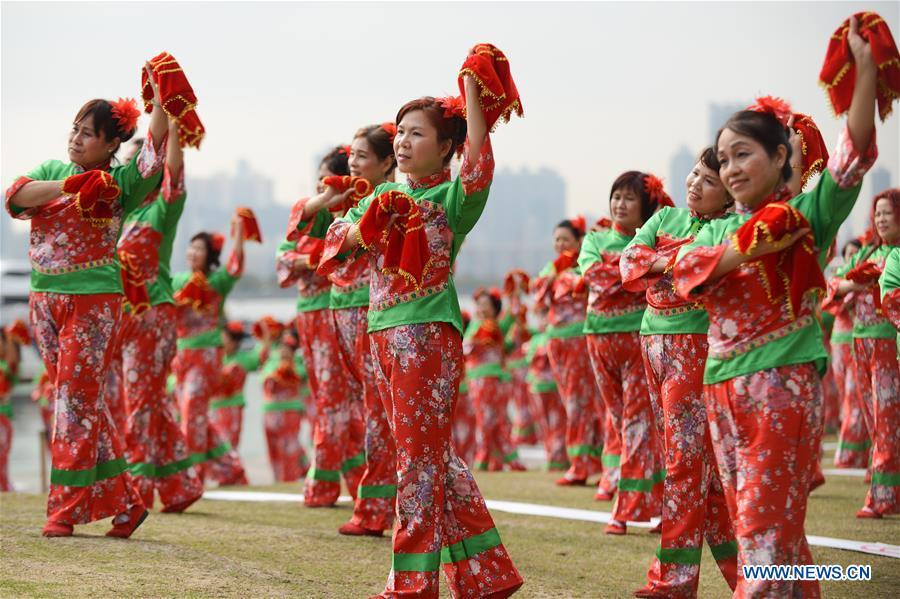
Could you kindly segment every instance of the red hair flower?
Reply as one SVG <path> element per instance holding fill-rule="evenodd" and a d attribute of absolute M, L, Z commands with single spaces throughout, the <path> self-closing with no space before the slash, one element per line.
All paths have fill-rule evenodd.
<path fill-rule="evenodd" d="M 395 123 L 391 122 L 384 122 L 380 126 L 389 136 L 392 142 L 395 137 L 397 133 L 397 127 Z"/>
<path fill-rule="evenodd" d="M 644 188 L 651 200 L 657 204 L 657 206 L 665 206 L 674 207 L 674 204 L 671 198 L 665 191 L 663 185 L 662 180 L 652 174 L 646 174 L 644 181 Z"/>
<path fill-rule="evenodd" d="M 224 246 L 225 238 L 223 234 L 216 232 L 210 234 L 210 243 L 213 250 L 217 252 L 221 252 Z"/>
<path fill-rule="evenodd" d="M 584 215 L 577 215 L 569 220 L 573 227 L 583 236 L 586 231 L 586 221 Z"/>
<path fill-rule="evenodd" d="M 351 152 L 351 146 L 349 145 L 343 145 L 338 149 L 338 153 L 347 156 L 348 158 Z"/>
<path fill-rule="evenodd" d="M 134 98 L 120 98 L 116 102 L 110 102 L 112 109 L 112 116 L 117 122 L 117 128 L 122 133 L 128 133 L 136 129 L 138 120 L 141 113 Z"/>
<path fill-rule="evenodd" d="M 465 103 L 462 96 L 447 96 L 449 97 L 438 98 L 437 101 L 444 111 L 444 118 L 460 117 L 465 119 Z"/>
<path fill-rule="evenodd" d="M 235 335 L 242 335 L 245 333 L 243 324 L 239 321 L 229 321 L 225 327 L 229 332 Z"/>
<path fill-rule="evenodd" d="M 756 103 L 748 107 L 747 110 L 759 112 L 766 112 L 771 114 L 785 126 L 787 126 L 788 121 L 793 114 L 792 108 L 789 103 L 781 98 L 770 96 L 756 97 Z"/>

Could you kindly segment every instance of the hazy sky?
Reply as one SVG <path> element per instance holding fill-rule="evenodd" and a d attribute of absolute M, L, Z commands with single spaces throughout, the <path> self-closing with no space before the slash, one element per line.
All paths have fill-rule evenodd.
<path fill-rule="evenodd" d="M 814 115 L 831 147 L 840 127 L 816 81 L 830 34 L 853 11 L 875 10 L 888 20 L 896 38 L 900 39 L 898 2 L 708 3 L 240 3 L 44 3 L 2 2 L 2 183 L 5 188 L 17 175 L 48 158 L 65 158 L 66 138 L 74 114 L 83 102 L 94 97 L 139 96 L 140 66 L 159 51 L 168 50 L 182 63 L 200 99 L 199 113 L 209 131 L 201 150 L 187 156 L 188 173 L 207 176 L 233 168 L 238 158 L 246 157 L 255 169 L 275 178 L 277 200 L 287 203 L 311 191 L 314 156 L 329 144 L 348 141 L 358 126 L 393 119 L 399 106 L 413 97 L 455 93 L 457 70 L 473 42 L 491 41 L 507 53 L 525 108 L 525 118 L 500 127 L 493 137 L 498 167 L 550 166 L 565 177 L 570 208 L 605 213 L 609 183 L 624 169 L 650 170 L 668 178 L 669 159 L 683 143 L 695 151 L 711 141 L 706 108 L 710 102 L 735 102 L 763 94 L 783 95 L 799 111 Z M 879 126 L 880 164 L 890 169 L 897 184 L 900 106 L 891 120 Z"/>

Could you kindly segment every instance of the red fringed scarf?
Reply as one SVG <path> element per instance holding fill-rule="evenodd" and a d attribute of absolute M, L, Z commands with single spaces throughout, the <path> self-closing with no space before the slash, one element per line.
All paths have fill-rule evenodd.
<path fill-rule="evenodd" d="M 91 170 L 67 177 L 61 185 L 61 194 L 73 197 L 81 218 L 88 221 L 92 226 L 100 228 L 108 226 L 114 217 L 114 202 L 119 198 L 121 190 L 112 175 L 102 170 Z"/>
<path fill-rule="evenodd" d="M 260 228 L 254 213 L 249 207 L 237 207 L 236 212 L 242 228 L 245 241 L 253 241 L 261 244 L 262 240 Z M 232 226 L 231 237 L 236 238 L 234 229 Z"/>
<path fill-rule="evenodd" d="M 130 307 L 132 314 L 139 316 L 151 307 L 147 283 L 153 280 L 158 276 L 159 263 L 159 245 L 162 239 L 162 235 L 155 231 L 146 227 L 134 227 L 126 230 L 120 238 L 117 248 L 117 254 L 121 265 L 120 274 L 122 282 L 126 305 Z"/>
<path fill-rule="evenodd" d="M 868 261 L 862 262 L 846 273 L 844 278 L 855 283 L 862 285 L 868 285 L 878 280 L 882 273 L 881 268 L 875 263 Z"/>
<path fill-rule="evenodd" d="M 183 148 L 186 144 L 198 148 L 205 134 L 205 129 L 196 112 L 197 98 L 182 69 L 173 56 L 167 52 L 163 52 L 149 61 L 161 99 L 161 106 L 168 116 L 177 120 L 179 127 L 179 142 Z M 152 110 L 153 91 L 147 75 L 146 69 L 142 69 L 141 85 L 145 111 L 149 114 Z"/>
<path fill-rule="evenodd" d="M 302 382 L 302 378 L 297 373 L 292 362 L 288 360 L 282 360 L 272 376 L 274 380 L 280 385 L 284 387 L 290 387 L 298 384 Z"/>
<path fill-rule="evenodd" d="M 381 245 L 384 257 L 382 271 L 386 273 L 396 273 L 407 279 L 417 290 L 421 288 L 425 277 L 432 265 L 433 259 L 429 251 L 427 238 L 420 210 L 412 197 L 400 191 L 391 190 L 381 194 L 374 199 L 358 224 L 360 241 L 367 250 L 376 244 Z M 392 215 L 398 215 L 391 223 Z"/>
<path fill-rule="evenodd" d="M 770 301 L 774 304 L 785 301 L 792 319 L 805 294 L 813 290 L 825 291 L 826 284 L 822 271 L 818 263 L 814 237 L 811 232 L 784 249 L 753 260 L 760 263 L 760 273 Z M 777 241 L 800 229 L 809 227 L 808 221 L 797 209 L 783 201 L 773 201 L 760 209 L 731 236 L 731 242 L 737 251 L 746 256 L 757 244 L 763 235 L 768 242 Z"/>
<path fill-rule="evenodd" d="M 517 291 L 524 293 L 528 293 L 530 282 L 529 276 L 524 270 L 516 268 L 510 271 L 505 275 L 503 287 L 504 294 L 508 295 L 512 295 Z"/>
<path fill-rule="evenodd" d="M 508 122 L 513 112 L 522 118 L 523 109 L 518 91 L 511 75 L 508 61 L 502 51 L 490 44 L 475 44 L 459 71 L 458 84 L 463 100 L 465 98 L 464 75 L 471 75 L 480 89 L 480 103 L 489 131 L 493 131 L 499 121 Z"/>
<path fill-rule="evenodd" d="M 334 188 L 339 193 L 343 193 L 350 189 L 354 189 L 347 200 L 341 204 L 332 208 L 332 212 L 343 214 L 348 210 L 356 206 L 360 200 L 366 197 L 372 193 L 374 189 L 372 185 L 368 180 L 361 177 L 349 176 L 331 176 L 323 178 L 323 185 Z"/>
<path fill-rule="evenodd" d="M 284 331 L 286 326 L 276 320 L 271 316 L 268 315 L 263 317 L 252 325 L 252 336 L 257 339 L 263 339 L 263 325 L 265 325 L 270 339 L 279 339 Z"/>
<path fill-rule="evenodd" d="M 174 293 L 173 296 L 177 305 L 190 305 L 196 312 L 213 312 L 218 309 L 219 301 L 218 293 L 209 285 L 206 275 L 198 270 L 192 273 L 188 282 L 179 290 Z"/>
<path fill-rule="evenodd" d="M 474 334 L 472 338 L 475 343 L 486 345 L 502 345 L 504 341 L 503 334 L 496 321 L 492 320 L 486 320 L 481 322 L 478 329 Z"/>
<path fill-rule="evenodd" d="M 878 79 L 876 95 L 879 115 L 883 122 L 891 112 L 893 101 L 900 97 L 900 55 L 887 23 L 875 12 L 861 12 L 854 14 L 858 20 L 860 36 L 870 44 L 872 55 L 878 71 Z M 835 113 L 839 116 L 849 109 L 856 80 L 855 66 L 848 41 L 850 19 L 846 19 L 831 37 L 819 78 L 820 83 L 825 87 Z"/>
<path fill-rule="evenodd" d="M 827 147 L 819 129 L 811 117 L 801 113 L 793 113 L 793 129 L 801 139 L 802 166 L 801 187 L 805 187 L 809 179 L 824 169 L 829 156 Z"/>
<path fill-rule="evenodd" d="M 6 330 L 7 335 L 14 341 L 20 345 L 26 345 L 31 343 L 31 337 L 26 323 L 20 319 L 15 321 L 12 325 L 8 326 Z"/>

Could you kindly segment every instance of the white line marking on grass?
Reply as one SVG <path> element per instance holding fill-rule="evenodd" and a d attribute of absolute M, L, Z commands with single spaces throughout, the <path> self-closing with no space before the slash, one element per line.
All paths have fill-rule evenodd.
<path fill-rule="evenodd" d="M 607 523 L 611 515 L 607 512 L 496 500 L 486 500 L 487 508 L 513 514 L 558 518 L 569 520 L 593 522 L 603 524 Z M 806 535 L 809 545 L 840 549 L 893 558 L 900 559 L 900 546 L 876 542 L 862 542 L 810 535 Z M 211 490 L 204 493 L 203 499 L 231 501 L 267 502 L 297 502 L 302 503 L 303 495 L 299 494 L 264 492 Z M 656 525 L 658 519 L 654 519 L 650 522 L 628 522 L 629 527 L 648 528 Z M 343 502 L 352 501 L 349 496 L 341 496 L 338 501 Z"/>
<path fill-rule="evenodd" d="M 828 475 L 855 477 L 865 478 L 866 473 L 866 469 L 852 468 L 832 468 L 830 469 L 823 469 L 823 474 Z"/>

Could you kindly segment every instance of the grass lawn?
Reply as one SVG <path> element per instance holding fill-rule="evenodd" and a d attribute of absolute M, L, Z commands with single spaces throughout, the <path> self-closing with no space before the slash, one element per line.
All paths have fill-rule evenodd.
<path fill-rule="evenodd" d="M 350 517 L 349 505 L 326 509 L 308 509 L 293 503 L 245 503 L 202 500 L 183 515 L 152 514 L 130 542 L 103 538 L 109 521 L 76 528 L 75 538 L 43 539 L 39 534 L 44 521 L 44 496 L 13 494 L 0 496 L 0 596 L 58 596 L 245 597 L 251 596 L 364 597 L 382 590 L 390 562 L 390 539 L 348 538 L 336 534 L 336 528 Z M 626 537 L 605 536 L 600 524 L 497 513 L 493 513 L 505 543 L 526 580 L 521 597 L 626 597 L 645 582 L 645 569 L 659 539 L 644 529 L 631 529 Z M 832 476 L 811 498 L 807 527 L 809 534 L 900 544 L 900 518 L 861 522 L 853 517 L 866 492 L 862 479 Z M 591 488 L 557 489 L 552 483 L 555 476 L 544 472 L 478 474 L 479 483 L 487 498 L 609 511 L 612 504 L 593 502 Z M 816 563 L 872 564 L 872 582 L 822 583 L 826 597 L 896 597 L 900 586 L 900 560 L 813 547 Z M 700 597 L 728 597 L 728 590 L 707 550 L 704 554 L 700 587 Z M 299 485 L 277 485 L 257 490 L 300 493 Z"/>

